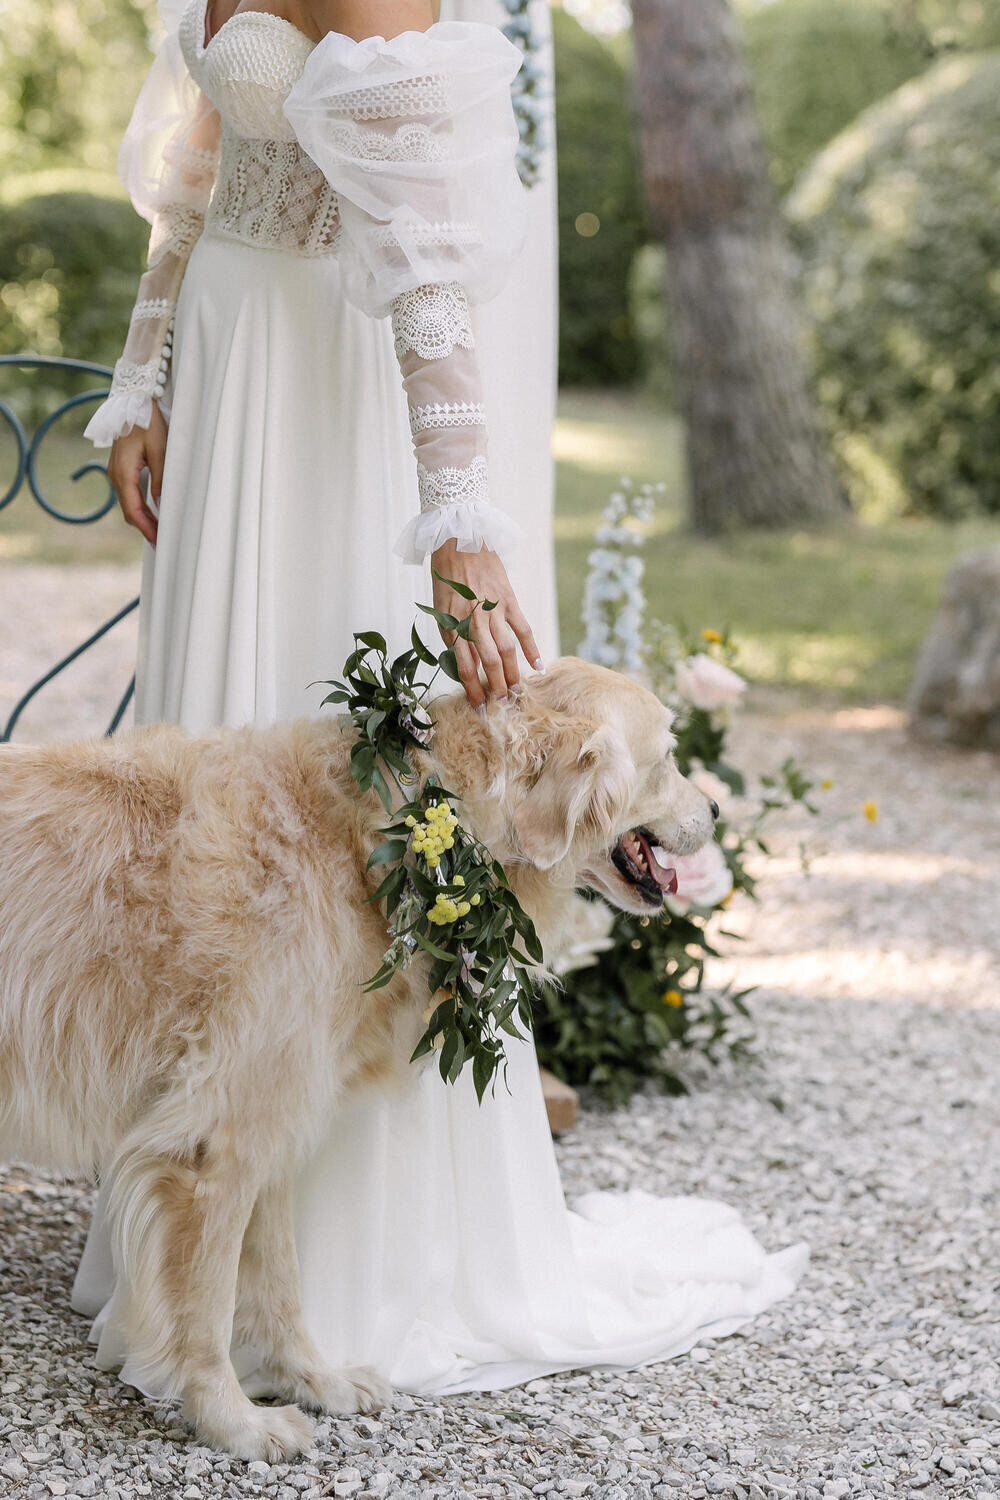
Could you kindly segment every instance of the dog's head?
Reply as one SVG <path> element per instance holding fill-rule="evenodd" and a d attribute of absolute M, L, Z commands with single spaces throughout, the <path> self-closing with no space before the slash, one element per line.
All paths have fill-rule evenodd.
<path fill-rule="evenodd" d="M 692 853 L 711 838 L 717 809 L 677 770 L 670 713 L 654 695 L 626 676 L 576 658 L 564 657 L 525 683 L 524 691 L 507 709 L 489 708 L 489 723 L 503 753 L 490 767 L 489 786 L 474 777 L 462 797 L 487 841 L 504 863 L 521 861 L 568 884 L 587 884 L 623 910 L 644 914 L 657 910 L 677 882 L 669 856 Z"/>

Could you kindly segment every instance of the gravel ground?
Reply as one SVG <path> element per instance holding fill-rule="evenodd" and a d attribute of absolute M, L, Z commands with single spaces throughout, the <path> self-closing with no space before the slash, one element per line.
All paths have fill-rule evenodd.
<path fill-rule="evenodd" d="M 753 1000 L 763 1051 L 756 1068 L 700 1072 L 681 1101 L 643 1095 L 615 1114 L 591 1108 L 558 1146 L 567 1192 L 637 1186 L 668 1194 L 699 1193 L 735 1203 L 770 1248 L 806 1238 L 814 1255 L 798 1293 L 736 1334 L 644 1371 L 555 1376 L 506 1392 L 427 1401 L 400 1396 L 379 1419 L 324 1420 L 309 1458 L 275 1468 L 231 1462 L 192 1444 L 170 1408 L 156 1408 L 92 1367 L 84 1321 L 67 1310 L 69 1287 L 90 1211 L 88 1189 L 11 1168 L 0 1177 L 0 1495 L 147 1495 L 198 1500 L 212 1496 L 418 1496 L 587 1495 L 609 1500 L 648 1496 L 818 1500 L 841 1496 L 1000 1498 L 1000 1407 L 997 1202 L 1000 1198 L 999 1105 L 994 1079 L 1000 1054 L 1000 920 L 995 903 L 1000 840 L 994 809 L 1000 799 L 998 759 L 911 745 L 893 710 L 797 711 L 777 702 L 740 720 L 738 759 L 761 769 L 790 753 L 834 780 L 817 821 L 791 817 L 777 833 L 760 905 L 737 904 L 728 924 L 745 935 L 715 970 L 761 986 Z M 812 873 L 804 876 L 796 854 L 800 835 L 808 840 Z M 115 685 L 128 663 L 125 645 L 112 665 Z M 860 812 L 870 797 L 880 810 L 873 825 Z"/>

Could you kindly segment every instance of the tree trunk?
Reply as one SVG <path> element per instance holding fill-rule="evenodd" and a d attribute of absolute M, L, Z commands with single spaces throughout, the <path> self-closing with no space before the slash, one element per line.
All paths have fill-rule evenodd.
<path fill-rule="evenodd" d="M 847 502 L 823 454 L 807 386 L 798 314 L 792 292 L 780 218 L 755 117 L 749 80 L 727 0 L 633 0 L 637 78 L 646 196 L 653 231 L 666 246 L 668 269 L 669 345 L 686 434 L 692 525 L 710 535 L 740 526 L 773 526 L 829 520 L 844 515 Z"/>

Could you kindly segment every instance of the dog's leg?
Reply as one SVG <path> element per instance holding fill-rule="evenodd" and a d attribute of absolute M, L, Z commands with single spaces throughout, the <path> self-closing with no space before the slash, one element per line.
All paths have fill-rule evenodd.
<path fill-rule="evenodd" d="M 260 1350 L 264 1363 L 254 1383 L 255 1393 L 288 1397 L 307 1407 L 334 1413 L 370 1412 L 390 1401 L 391 1387 L 372 1370 L 358 1366 L 335 1371 L 326 1364 L 304 1325 L 300 1304 L 299 1271 L 294 1238 L 291 1184 L 283 1182 L 267 1186 L 258 1197 L 244 1239 L 236 1294 L 235 1332 Z"/>
<path fill-rule="evenodd" d="M 258 1188 L 251 1167 L 237 1152 L 212 1144 L 189 1164 L 140 1148 L 122 1155 L 114 1168 L 111 1201 L 113 1229 L 129 1290 L 128 1341 L 130 1357 L 158 1391 L 181 1397 L 184 1413 L 201 1440 L 237 1457 L 280 1462 L 312 1446 L 311 1423 L 297 1407 L 269 1408 L 253 1405 L 241 1388 L 229 1358 L 240 1248 Z"/>

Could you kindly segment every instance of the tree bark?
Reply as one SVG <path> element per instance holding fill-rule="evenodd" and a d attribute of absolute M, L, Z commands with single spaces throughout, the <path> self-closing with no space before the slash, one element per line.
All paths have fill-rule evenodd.
<path fill-rule="evenodd" d="M 638 97 L 646 196 L 652 229 L 667 251 L 668 339 L 686 435 L 692 525 L 711 535 L 741 526 L 767 527 L 828 521 L 845 514 L 846 500 L 823 453 L 807 385 L 800 326 L 779 213 L 754 112 L 749 78 L 727 0 L 633 0 Z"/>

